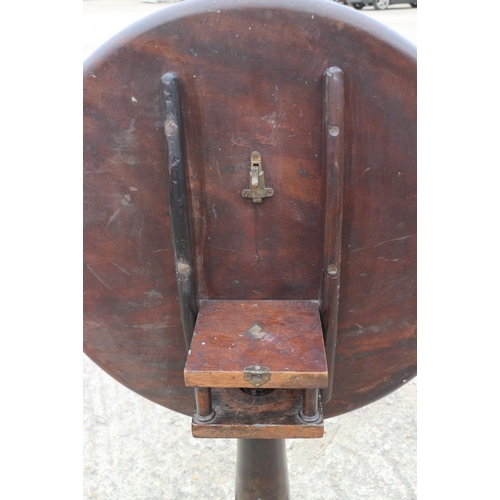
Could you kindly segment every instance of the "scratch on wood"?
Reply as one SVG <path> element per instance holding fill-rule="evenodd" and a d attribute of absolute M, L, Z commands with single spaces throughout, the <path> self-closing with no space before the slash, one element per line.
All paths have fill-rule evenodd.
<path fill-rule="evenodd" d="M 381 242 L 371 246 L 358 248 L 350 251 L 350 253 L 358 252 L 367 248 L 374 248 L 384 244 L 398 241 L 402 241 L 412 237 L 417 235 L 416 234 L 412 234 L 407 236 L 396 238 L 384 241 Z"/>
<path fill-rule="evenodd" d="M 168 316 L 163 322 L 146 324 L 135 324 L 131 326 L 134 328 L 139 329 L 145 332 L 149 332 L 157 330 L 162 330 L 169 327 L 169 326 Z"/>
<path fill-rule="evenodd" d="M 103 231 L 103 234 L 107 230 L 109 226 L 118 215 L 121 209 L 122 208 L 120 208 L 116 210 L 112 216 L 111 215 L 106 226 Z"/>
<path fill-rule="evenodd" d="M 143 265 L 142 250 L 142 234 L 144 225 L 145 217 L 144 215 L 141 222 L 141 225 L 139 231 L 138 240 L 139 238 L 139 256 L 141 264 L 142 265 Z"/>
<path fill-rule="evenodd" d="M 217 259 L 219 258 L 212 257 L 211 261 L 212 260 L 213 260 L 227 266 L 228 267 L 232 269 L 237 269 L 226 261 L 228 260 Z"/>
<path fill-rule="evenodd" d="M 224 251 L 236 253 L 241 255 L 245 255 L 243 253 L 232 249 L 229 249 L 221 247 L 216 246 L 212 244 L 208 244 L 208 246 L 212 247 L 219 250 Z"/>
<path fill-rule="evenodd" d="M 358 180 L 366 173 L 370 170 L 371 170 L 371 167 L 369 167 L 365 169 L 362 174 L 359 175 L 357 179 Z"/>
<path fill-rule="evenodd" d="M 384 241 L 373 246 L 375 247 L 380 246 L 380 245 L 396 241 L 400 241 L 405 240 L 411 237 L 416 235 L 417 234 L 413 234 L 406 236 Z"/>
<path fill-rule="evenodd" d="M 118 268 L 121 271 L 126 274 L 130 276 L 130 273 L 125 269 L 116 264 L 117 263 L 111 262 L 111 264 Z"/>
<path fill-rule="evenodd" d="M 87 268 L 96 278 L 104 287 L 110 290 L 112 290 L 112 288 L 101 279 L 98 275 L 91 267 L 88 263 L 87 266 Z"/>
<path fill-rule="evenodd" d="M 412 277 L 406 275 L 399 279 L 393 281 L 386 289 L 379 292 L 379 296 L 384 294 L 396 287 L 402 284 L 409 279 L 413 278 Z"/>

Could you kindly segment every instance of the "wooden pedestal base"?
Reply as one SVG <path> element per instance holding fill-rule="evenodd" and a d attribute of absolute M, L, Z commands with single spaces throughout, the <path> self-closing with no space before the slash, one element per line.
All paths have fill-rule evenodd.
<path fill-rule="evenodd" d="M 277 439 L 238 439 L 237 448 L 236 491 L 235 500 L 290 500 L 289 488 L 285 441 Z"/>
<path fill-rule="evenodd" d="M 213 389 L 212 394 L 214 413 L 213 418 L 204 421 L 195 415 L 192 422 L 192 433 L 195 438 L 234 438 L 257 439 L 314 438 L 323 438 L 324 428 L 323 415 L 321 403 L 317 405 L 318 411 L 317 418 L 310 418 L 300 415 L 304 406 L 303 399 L 303 391 L 287 389 L 278 389 L 266 395 L 260 396 L 254 396 L 246 394 L 241 389 Z"/>

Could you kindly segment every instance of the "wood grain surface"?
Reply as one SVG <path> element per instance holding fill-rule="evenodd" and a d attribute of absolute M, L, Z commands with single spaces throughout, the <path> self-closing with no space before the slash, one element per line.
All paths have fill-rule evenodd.
<path fill-rule="evenodd" d="M 191 416 L 194 406 L 193 392 L 184 385 L 183 372 L 187 354 L 181 323 L 170 222 L 160 78 L 167 72 L 175 72 L 180 80 L 189 216 L 193 231 L 196 283 L 200 300 L 319 300 L 325 271 L 325 206 L 325 155 L 323 127 L 323 74 L 330 66 L 343 71 L 345 89 L 343 218 L 337 343 L 332 399 L 323 407 L 326 418 L 364 406 L 396 389 L 416 374 L 416 48 L 390 30 L 354 11 L 325 0 L 288 2 L 278 1 L 189 0 L 153 14 L 116 36 L 86 61 L 84 72 L 84 351 L 103 369 L 126 386 L 161 405 Z M 258 205 L 241 197 L 241 190 L 247 188 L 250 153 L 260 151 L 267 184 L 275 194 Z"/>

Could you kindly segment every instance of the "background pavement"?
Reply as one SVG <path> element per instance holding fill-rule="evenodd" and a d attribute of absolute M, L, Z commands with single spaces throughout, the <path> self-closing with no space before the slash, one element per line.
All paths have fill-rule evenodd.
<path fill-rule="evenodd" d="M 235 440 L 195 440 L 191 435 L 189 418 L 161 407 L 133 393 L 108 376 L 84 356 L 84 477 L 83 498 L 106 500 L 225 500 L 234 498 L 236 444 Z M 416 378 L 402 388 L 383 399 L 357 411 L 325 421 L 325 438 L 318 440 L 289 440 L 287 444 L 291 494 L 295 500 L 416 500 Z M 114 34 L 138 19 L 160 9 L 168 8 L 167 4 L 141 3 L 137 0 L 88 0 L 83 3 L 83 52 L 84 58 Z M 417 38 L 417 11 L 405 4 L 390 7 L 387 11 L 376 11 L 370 6 L 360 12 L 384 23 L 416 44 Z"/>

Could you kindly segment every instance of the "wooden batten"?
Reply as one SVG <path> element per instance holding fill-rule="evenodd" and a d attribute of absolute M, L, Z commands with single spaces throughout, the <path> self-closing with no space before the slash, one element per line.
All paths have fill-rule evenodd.
<path fill-rule="evenodd" d="M 341 69 L 337 67 L 331 67 L 324 72 L 324 88 L 323 119 L 325 148 L 324 152 L 326 177 L 325 186 L 325 214 L 324 269 L 320 291 L 321 301 L 321 313 L 325 337 L 325 343 L 328 366 L 329 380 L 328 388 L 322 391 L 322 398 L 325 403 L 332 399 L 334 367 L 338 326 L 342 233 L 344 177 L 344 110 L 345 104 L 344 75 Z"/>
<path fill-rule="evenodd" d="M 180 93 L 180 84 L 178 76 L 172 72 L 168 72 L 161 78 L 161 98 L 165 140 L 167 181 L 173 246 L 175 257 L 175 268 L 177 283 L 180 312 L 183 331 L 187 349 L 190 345 L 195 321 L 197 308 L 196 299 L 194 264 L 192 242 L 192 237 L 190 229 L 186 178 L 182 127 Z"/>

